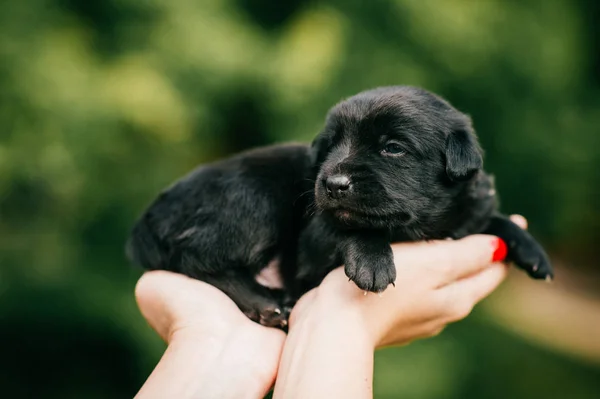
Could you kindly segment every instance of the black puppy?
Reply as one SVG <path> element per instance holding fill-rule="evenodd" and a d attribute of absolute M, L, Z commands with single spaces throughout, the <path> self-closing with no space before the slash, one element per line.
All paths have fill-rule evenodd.
<path fill-rule="evenodd" d="M 492 179 L 482 171 L 482 153 L 468 117 L 458 111 L 441 98 L 419 88 L 399 86 L 369 90 L 339 103 L 329 112 L 324 129 L 310 147 L 303 145 L 279 145 L 246 152 L 226 160 L 199 168 L 162 193 L 137 223 L 128 244 L 129 257 L 146 268 L 173 270 L 210 283 L 228 294 L 251 319 L 270 326 L 285 326 L 290 307 L 300 295 L 318 284 L 331 269 L 343 264 L 348 277 L 365 291 L 381 292 L 396 280 L 390 242 L 459 238 L 470 234 L 485 233 L 500 236 L 508 245 L 508 258 L 534 278 L 552 278 L 551 266 L 541 246 L 525 231 L 497 212 L 497 201 Z M 277 257 L 285 286 L 283 290 L 269 289 L 255 282 L 255 275 Z"/>

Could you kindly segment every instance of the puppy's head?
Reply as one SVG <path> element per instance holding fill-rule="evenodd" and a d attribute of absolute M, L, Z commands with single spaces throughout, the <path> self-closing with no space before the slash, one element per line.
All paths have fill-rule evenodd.
<path fill-rule="evenodd" d="M 312 144 L 313 160 L 319 172 L 314 187 L 317 208 L 347 226 L 360 228 L 407 227 L 425 223 L 434 223 L 452 211 L 455 197 L 482 167 L 482 153 L 468 117 L 455 109 L 444 100 L 424 90 L 412 87 L 396 86 L 366 91 L 341 102 L 330 110 L 324 129 Z"/>

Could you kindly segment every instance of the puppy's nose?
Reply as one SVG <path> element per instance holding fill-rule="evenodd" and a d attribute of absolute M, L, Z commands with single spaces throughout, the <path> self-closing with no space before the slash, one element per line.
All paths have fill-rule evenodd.
<path fill-rule="evenodd" d="M 344 175 L 334 175 L 329 177 L 328 177 L 325 183 L 328 195 L 333 198 L 339 198 L 346 194 L 350 188 L 351 184 L 349 178 Z"/>

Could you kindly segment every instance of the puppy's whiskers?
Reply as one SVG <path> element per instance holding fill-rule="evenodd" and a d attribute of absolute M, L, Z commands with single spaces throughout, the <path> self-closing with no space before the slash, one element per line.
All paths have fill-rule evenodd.
<path fill-rule="evenodd" d="M 317 208 L 315 203 L 312 201 L 309 203 L 308 203 L 304 212 L 304 216 L 308 218 L 309 218 L 313 217 L 316 213 Z"/>
<path fill-rule="evenodd" d="M 294 200 L 293 205 L 295 206 L 300 199 L 305 196 L 310 194 L 314 192 L 314 191 L 312 188 L 302 193 Z"/>

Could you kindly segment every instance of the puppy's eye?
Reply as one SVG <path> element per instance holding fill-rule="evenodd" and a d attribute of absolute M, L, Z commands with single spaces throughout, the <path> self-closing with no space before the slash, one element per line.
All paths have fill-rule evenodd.
<path fill-rule="evenodd" d="M 385 155 L 400 156 L 405 154 L 405 152 L 401 144 L 397 142 L 393 141 L 387 142 L 382 151 L 382 153 Z"/>

